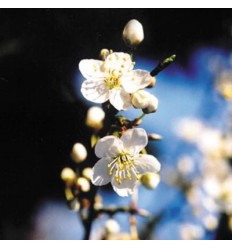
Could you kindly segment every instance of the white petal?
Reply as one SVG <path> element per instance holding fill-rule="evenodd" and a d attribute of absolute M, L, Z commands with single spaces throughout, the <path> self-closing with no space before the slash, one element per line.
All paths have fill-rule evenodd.
<path fill-rule="evenodd" d="M 134 155 L 137 154 L 147 145 L 148 141 L 147 134 L 145 130 L 141 128 L 133 128 L 135 129 L 130 129 L 125 132 L 121 137 L 121 141 L 123 142 L 123 146 L 125 150 L 127 150 L 130 154 Z"/>
<path fill-rule="evenodd" d="M 122 150 L 123 147 L 122 142 L 120 139 L 114 136 L 106 136 L 102 138 L 97 142 L 97 143 L 95 147 L 95 152 L 96 156 L 100 158 L 105 157 L 109 157 L 113 158 L 117 156 Z"/>
<path fill-rule="evenodd" d="M 85 60 L 81 60 L 79 64 L 79 69 L 83 76 L 87 79 L 94 77 L 104 76 L 103 75 L 102 69 L 103 61 L 91 59 L 83 59 Z"/>
<path fill-rule="evenodd" d="M 116 181 L 114 176 L 112 176 L 111 183 L 114 190 L 119 196 L 123 197 L 130 196 L 132 193 L 133 195 L 134 189 L 135 189 L 137 180 L 133 173 L 132 175 L 131 173 L 132 177 L 130 181 L 129 179 L 122 180 L 121 184 L 120 184 Z"/>
<path fill-rule="evenodd" d="M 159 171 L 161 166 L 159 162 L 154 156 L 146 154 L 140 154 L 136 156 L 134 161 L 136 168 L 141 174 L 145 174 L 149 172 L 157 172 Z"/>
<path fill-rule="evenodd" d="M 128 109 L 131 105 L 131 99 L 130 95 L 121 88 L 117 89 L 114 89 L 110 90 L 109 95 L 109 100 L 112 105 L 118 110 L 124 110 Z"/>
<path fill-rule="evenodd" d="M 104 79 L 100 78 L 102 79 L 90 79 L 83 82 L 81 87 L 81 91 L 83 95 L 87 100 L 97 103 L 102 103 L 106 102 L 109 98 L 109 91 L 106 85 L 105 84 Z"/>
<path fill-rule="evenodd" d="M 140 89 L 142 89 L 149 85 L 152 80 L 152 78 L 149 72 L 148 71 L 140 70 L 134 70 L 124 75 L 120 78 L 122 85 L 126 92 L 131 93 L 133 93 Z"/>
<path fill-rule="evenodd" d="M 116 52 L 114 53 L 113 53 L 108 56 L 107 57 L 104 65 L 104 69 L 105 69 L 108 71 L 114 71 L 118 72 L 120 71 L 123 73 L 130 71 L 133 69 L 133 64 L 131 58 L 131 57 L 129 54 L 120 52 Z"/>
<path fill-rule="evenodd" d="M 91 182 L 95 185 L 99 186 L 108 184 L 111 180 L 111 176 L 109 174 L 109 170 L 108 165 L 111 161 L 111 159 L 109 158 L 102 158 L 94 165 L 92 173 L 93 173 L 91 178 Z"/>

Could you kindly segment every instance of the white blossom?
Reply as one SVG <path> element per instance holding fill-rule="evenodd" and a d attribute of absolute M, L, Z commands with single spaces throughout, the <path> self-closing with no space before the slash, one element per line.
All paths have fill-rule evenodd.
<path fill-rule="evenodd" d="M 118 110 L 124 110 L 128 109 L 131 105 L 131 99 L 130 94 L 135 92 L 140 89 L 144 88 L 150 84 L 152 78 L 148 71 L 140 70 L 133 70 L 134 65 L 129 54 L 120 52 L 116 52 L 107 56 L 104 62 L 99 60 L 87 59 L 81 60 L 79 64 L 79 68 L 82 74 L 86 79 L 82 84 L 81 91 L 84 97 L 88 100 L 97 103 L 103 103 L 109 100 L 110 103 Z"/>
<path fill-rule="evenodd" d="M 160 171 L 160 164 L 154 156 L 145 154 L 140 154 L 141 150 L 147 145 L 148 141 L 147 135 L 144 129 L 140 128 L 134 128 L 126 131 L 120 138 L 113 136 L 108 136 L 104 137 L 98 141 L 95 147 L 95 154 L 100 160 L 95 164 L 93 168 L 92 183 L 99 186 L 107 184 L 111 182 L 114 190 L 118 195 L 123 196 L 128 196 L 132 194 L 136 185 L 136 183 L 141 175 L 151 172 L 154 173 Z"/>

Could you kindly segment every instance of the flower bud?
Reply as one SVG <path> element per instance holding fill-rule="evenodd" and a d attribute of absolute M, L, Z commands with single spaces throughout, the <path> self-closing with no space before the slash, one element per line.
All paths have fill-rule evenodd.
<path fill-rule="evenodd" d="M 148 138 L 149 140 L 158 141 L 162 139 L 162 136 L 158 134 L 154 133 L 150 134 L 148 134 Z"/>
<path fill-rule="evenodd" d="M 80 163 L 84 161 L 87 157 L 87 151 L 84 145 L 80 143 L 76 143 L 76 145 L 75 143 L 72 149 L 71 156 L 71 157 L 75 162 Z"/>
<path fill-rule="evenodd" d="M 102 123 L 105 117 L 105 112 L 99 107 L 95 106 L 90 108 L 89 109 L 87 113 L 86 124 L 86 125 L 91 128 L 96 129 L 101 129 L 103 124 Z"/>
<path fill-rule="evenodd" d="M 118 221 L 117 223 L 114 219 L 110 219 L 106 221 L 105 226 L 105 231 L 108 235 L 111 234 L 116 234 L 120 232 L 120 227 L 118 223 Z"/>
<path fill-rule="evenodd" d="M 92 176 L 93 172 L 92 168 L 88 167 L 86 168 L 82 171 L 82 175 L 87 179 L 90 180 Z"/>
<path fill-rule="evenodd" d="M 123 38 L 126 44 L 133 47 L 138 45 L 143 41 L 144 37 L 143 27 L 141 23 L 134 19 L 132 20 L 130 20 L 125 26 L 123 32 Z"/>
<path fill-rule="evenodd" d="M 154 95 L 150 94 L 150 96 L 148 100 L 148 104 L 146 108 L 143 109 L 143 112 L 147 114 L 149 113 L 153 113 L 157 111 L 158 105 L 158 100 Z"/>
<path fill-rule="evenodd" d="M 137 108 L 143 109 L 147 107 L 148 105 L 149 93 L 143 90 L 139 90 L 134 93 L 133 93 L 131 97 L 131 101 L 134 107 Z"/>
<path fill-rule="evenodd" d="M 90 183 L 87 179 L 83 177 L 79 177 L 76 182 L 77 187 L 81 189 L 81 191 L 86 192 L 88 192 L 90 189 Z"/>
<path fill-rule="evenodd" d="M 140 180 L 143 185 L 144 186 L 149 189 L 155 189 L 158 185 L 160 181 L 160 175 L 156 173 L 149 173 L 142 175 L 142 176 Z"/>
<path fill-rule="evenodd" d="M 101 60 L 105 60 L 106 58 L 110 53 L 111 52 L 107 49 L 101 49 L 100 53 L 100 57 L 103 59 Z"/>
<path fill-rule="evenodd" d="M 65 167 L 61 172 L 61 179 L 66 182 L 74 182 L 75 178 L 76 178 L 76 174 L 71 168 Z"/>

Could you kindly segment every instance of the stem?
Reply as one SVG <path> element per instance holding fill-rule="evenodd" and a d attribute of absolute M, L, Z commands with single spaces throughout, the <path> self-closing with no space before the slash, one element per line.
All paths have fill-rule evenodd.
<path fill-rule="evenodd" d="M 96 216 L 96 211 L 94 207 L 95 197 L 97 193 L 97 187 L 93 186 L 91 192 L 90 199 L 89 197 L 90 205 L 87 219 L 83 222 L 84 224 L 85 229 L 85 233 L 84 240 L 89 240 L 90 238 L 92 223 Z M 105 118 L 103 126 L 103 128 L 99 133 L 100 136 L 104 136 L 107 134 L 114 119 L 114 117 L 118 111 L 111 106 L 109 102 L 105 102 L 102 106 L 105 112 L 105 113 L 108 118 Z"/>
<path fill-rule="evenodd" d="M 144 118 L 146 114 L 144 112 L 142 115 L 137 118 L 136 119 L 136 120 L 140 120 Z"/>
<path fill-rule="evenodd" d="M 130 225 L 131 239 L 134 240 L 138 240 L 138 236 L 137 225 L 136 227 L 137 222 L 135 216 L 135 214 L 133 213 L 131 213 L 130 220 Z M 133 195 L 132 196 L 131 206 L 132 208 L 137 209 L 137 203 L 138 193 L 138 189 L 136 186 L 136 188 Z"/>
<path fill-rule="evenodd" d="M 90 239 L 91 229 L 93 221 L 93 220 L 95 217 L 94 201 L 97 191 L 97 187 L 93 187 L 92 193 L 90 199 L 89 199 L 91 204 L 90 205 L 89 210 L 89 214 L 87 219 L 84 223 L 85 229 L 85 233 L 84 240 L 88 240 Z"/>

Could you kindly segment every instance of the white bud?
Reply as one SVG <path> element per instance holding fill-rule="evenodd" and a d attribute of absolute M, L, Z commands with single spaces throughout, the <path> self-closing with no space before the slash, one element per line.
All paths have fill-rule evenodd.
<path fill-rule="evenodd" d="M 141 23 L 134 19 L 132 20 L 130 20 L 125 26 L 123 32 L 123 38 L 126 44 L 127 44 L 130 46 L 136 46 L 140 44 L 143 41 L 144 37 L 143 27 Z"/>
<path fill-rule="evenodd" d="M 72 149 L 71 156 L 74 161 L 78 163 L 80 163 L 84 161 L 87 157 L 87 151 L 84 145 L 80 143 L 76 143 L 76 145 L 75 143 Z"/>
<path fill-rule="evenodd" d="M 142 109 L 144 113 L 151 113 L 156 112 L 156 111 L 158 107 L 158 100 L 155 96 L 148 92 L 144 90 L 138 90 L 138 91 L 132 94 L 131 97 L 131 101 L 134 107 Z"/>
<path fill-rule="evenodd" d="M 142 175 L 142 176 L 140 180 L 141 182 L 146 188 L 151 189 L 155 189 L 158 185 L 160 181 L 160 175 L 156 173 L 149 173 Z"/>
<path fill-rule="evenodd" d="M 79 177 L 77 180 L 76 185 L 84 192 L 88 192 L 90 189 L 90 183 L 87 179 L 83 177 Z"/>
<path fill-rule="evenodd" d="M 105 60 L 110 53 L 111 52 L 107 49 L 101 49 L 100 54 L 100 58 L 101 56 L 102 60 Z"/>
<path fill-rule="evenodd" d="M 86 122 L 86 124 L 87 126 L 94 129 L 98 129 L 102 128 L 102 121 L 103 121 L 105 117 L 105 113 L 102 109 L 102 108 L 95 106 L 90 108 L 89 109 L 87 113 Z"/>
<path fill-rule="evenodd" d="M 82 171 L 82 175 L 86 178 L 90 180 L 92 176 L 93 172 L 92 168 L 88 167 L 86 168 Z"/>
<path fill-rule="evenodd" d="M 66 167 L 62 170 L 61 175 L 61 179 L 66 182 L 73 182 L 75 180 L 76 176 L 75 172 L 70 168 Z"/>
<path fill-rule="evenodd" d="M 133 93 L 131 97 L 131 101 L 134 107 L 137 108 L 143 109 L 147 107 L 148 106 L 148 102 L 149 96 L 150 95 L 147 91 L 143 90 L 139 90 L 134 93 Z"/>
<path fill-rule="evenodd" d="M 158 105 L 158 99 L 153 95 L 151 93 L 148 99 L 148 103 L 147 107 L 143 109 L 143 112 L 147 114 L 149 113 L 153 113 L 157 111 Z"/>
<path fill-rule="evenodd" d="M 118 223 L 118 221 L 117 223 L 114 219 L 110 219 L 106 221 L 105 226 L 105 230 L 107 234 L 116 234 L 120 232 L 120 227 Z"/>

